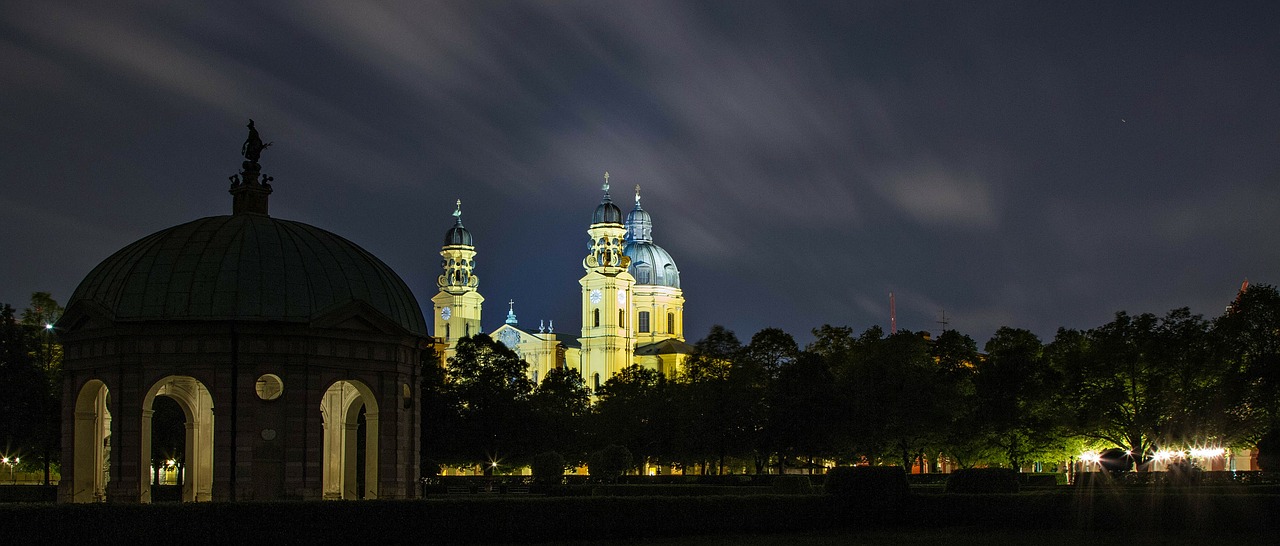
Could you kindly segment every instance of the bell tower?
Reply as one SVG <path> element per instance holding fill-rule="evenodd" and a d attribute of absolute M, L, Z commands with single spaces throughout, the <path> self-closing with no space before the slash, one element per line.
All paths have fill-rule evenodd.
<path fill-rule="evenodd" d="M 480 333 L 482 304 L 485 299 L 478 293 L 478 278 L 474 273 L 474 258 L 476 253 L 472 237 L 461 221 L 461 200 L 454 211 L 455 225 L 446 232 L 444 244 L 440 253 L 442 273 L 438 278 L 439 293 L 432 298 L 434 310 L 434 335 L 444 341 L 446 347 L 445 362 L 454 356 L 458 339 Z"/>
<path fill-rule="evenodd" d="M 631 260 L 624 253 L 624 238 L 626 234 L 621 211 L 611 200 L 609 192 L 609 175 L 606 171 L 603 200 L 595 211 L 588 232 L 590 239 L 588 246 L 589 253 L 583 261 L 585 274 L 580 281 L 582 288 L 582 308 L 581 357 L 583 365 L 583 378 L 593 391 L 620 370 L 632 364 L 635 340 L 630 318 L 632 304 L 631 291 L 636 279 L 627 271 Z"/>

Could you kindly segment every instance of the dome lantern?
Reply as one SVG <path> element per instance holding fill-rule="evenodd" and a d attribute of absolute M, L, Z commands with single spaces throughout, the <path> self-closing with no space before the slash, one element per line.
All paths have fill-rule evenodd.
<path fill-rule="evenodd" d="M 242 164 L 242 171 L 230 177 L 231 185 L 229 192 L 233 197 L 233 214 L 251 214 L 268 215 L 268 198 L 273 190 L 270 183 L 274 179 L 268 176 L 259 181 L 261 170 L 258 160 L 262 151 L 271 146 L 271 142 L 263 143 L 251 118 L 247 125 L 249 133 L 242 147 L 242 154 L 246 160 Z"/>

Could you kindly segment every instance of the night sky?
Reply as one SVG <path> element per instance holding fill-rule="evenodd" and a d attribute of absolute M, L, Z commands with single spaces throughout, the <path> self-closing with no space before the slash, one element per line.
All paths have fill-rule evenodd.
<path fill-rule="evenodd" d="M 0 133 L 4 175 L 0 203 L 0 300 L 22 309 L 32 291 L 49 291 L 63 303 L 92 267 L 118 249 L 150 233 L 200 217 L 229 214 L 228 176 L 239 170 L 248 117 L 273 146 L 262 155 L 263 172 L 274 177 L 271 215 L 324 227 L 365 247 L 400 273 L 429 313 L 442 243 L 457 198 L 475 239 L 486 330 L 501 325 L 510 298 L 525 329 L 552 318 L 558 332 L 578 333 L 587 226 L 609 170 L 615 201 L 628 211 L 636 183 L 654 220 L 654 238 L 680 265 L 690 342 L 722 323 L 745 341 L 763 327 L 781 327 L 805 343 L 816 325 L 889 326 L 889 291 L 896 293 L 899 328 L 939 331 L 942 310 L 952 327 L 983 342 L 1000 326 L 1027 327 L 1048 341 L 1059 326 L 1091 329 L 1120 311 L 1159 313 L 1181 306 L 1216 317 L 1244 281 L 1280 284 L 1280 2 L 800 2 L 504 2 L 386 3 L 331 1 L 95 3 L 40 0 L 0 4 Z"/>

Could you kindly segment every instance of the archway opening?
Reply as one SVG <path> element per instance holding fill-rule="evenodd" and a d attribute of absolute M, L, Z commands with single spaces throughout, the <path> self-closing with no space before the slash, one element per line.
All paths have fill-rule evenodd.
<path fill-rule="evenodd" d="M 321 411 L 324 430 L 323 437 L 322 491 L 324 499 L 377 499 L 378 436 L 379 424 L 377 403 L 369 388 L 359 381 L 342 380 L 334 383 L 325 393 L 321 400 Z"/>
<path fill-rule="evenodd" d="M 87 382 L 81 389 L 76 401 L 74 419 L 71 501 L 79 503 L 106 501 L 106 485 L 110 479 L 109 471 L 110 457 L 111 415 L 108 409 L 108 389 L 102 381 L 94 379 Z"/>
<path fill-rule="evenodd" d="M 142 502 L 152 501 L 152 482 L 160 475 L 181 485 L 180 500 L 187 502 L 207 501 L 212 499 L 214 418 L 211 394 L 201 382 L 189 376 L 169 376 L 159 380 L 148 392 L 142 404 L 141 455 L 142 466 L 141 479 Z M 180 441 L 177 436 L 171 402 L 181 410 L 182 432 Z M 154 458 L 157 453 L 163 454 L 166 450 L 182 456 L 158 459 Z M 166 445 L 152 446 L 156 438 Z M 169 399 L 157 402 L 157 396 Z M 174 444 L 179 442 L 182 446 L 180 451 Z M 161 412 L 160 419 L 156 417 L 157 410 Z"/>
<path fill-rule="evenodd" d="M 152 446 L 150 456 L 152 501 L 179 501 L 184 480 L 186 435 L 186 415 L 178 401 L 170 396 L 156 396 L 153 402 L 151 441 Z"/>

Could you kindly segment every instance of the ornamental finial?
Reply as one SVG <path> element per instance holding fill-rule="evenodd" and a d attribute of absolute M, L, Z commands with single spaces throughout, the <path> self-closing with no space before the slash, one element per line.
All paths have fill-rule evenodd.
<path fill-rule="evenodd" d="M 456 203 L 456 209 L 453 213 L 453 216 L 460 218 L 461 214 L 461 201 L 459 198 Z"/>
<path fill-rule="evenodd" d="M 610 174 L 606 171 L 604 174 L 604 178 L 603 191 L 607 194 L 610 188 L 609 181 Z"/>
<path fill-rule="evenodd" d="M 640 191 L 641 187 L 638 183 L 635 187 L 635 202 L 638 207 L 640 204 Z"/>

